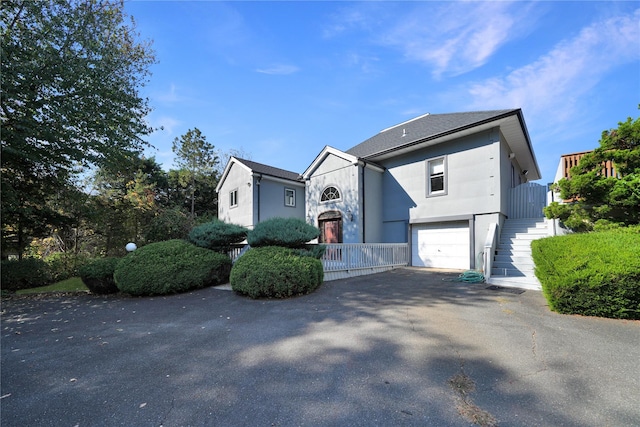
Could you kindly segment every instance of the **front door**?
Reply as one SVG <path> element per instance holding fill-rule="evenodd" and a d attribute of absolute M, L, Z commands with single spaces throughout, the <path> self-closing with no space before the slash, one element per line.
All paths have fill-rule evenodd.
<path fill-rule="evenodd" d="M 341 238 L 340 227 L 341 219 L 327 220 L 323 221 L 322 234 L 322 243 L 340 243 Z"/>
<path fill-rule="evenodd" d="M 320 232 L 320 243 L 342 243 L 342 216 L 340 212 L 336 211 L 329 211 L 321 214 L 318 219 Z"/>

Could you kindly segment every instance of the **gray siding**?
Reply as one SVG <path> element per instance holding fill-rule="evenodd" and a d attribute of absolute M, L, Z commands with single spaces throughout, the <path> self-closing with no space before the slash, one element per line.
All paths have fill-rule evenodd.
<path fill-rule="evenodd" d="M 360 169 L 363 173 L 363 182 L 361 185 L 363 196 L 361 196 L 364 201 L 365 210 L 364 225 L 365 243 L 383 242 L 382 238 L 383 232 L 382 222 L 383 215 L 382 211 L 383 199 L 383 190 L 382 186 L 383 178 L 383 173 L 365 167 Z"/>
<path fill-rule="evenodd" d="M 256 188 L 254 196 L 254 203 L 256 223 L 274 217 L 291 217 L 305 219 L 305 201 L 304 188 L 293 183 L 289 184 L 278 181 L 274 181 L 267 177 L 263 177 L 258 186 L 256 178 Z M 285 188 L 289 188 L 295 190 L 296 194 L 296 207 L 290 207 L 285 205 Z"/>
<path fill-rule="evenodd" d="M 219 219 L 225 222 L 241 225 L 247 227 L 252 227 L 254 223 L 253 220 L 253 180 L 250 172 L 238 164 L 233 164 L 218 194 L 218 215 Z M 237 207 L 230 207 L 230 192 L 235 189 L 238 189 L 238 202 Z"/>
<path fill-rule="evenodd" d="M 386 241 L 397 241 L 399 237 L 394 237 L 392 230 L 401 231 L 400 222 L 412 220 L 425 220 L 486 213 L 499 212 L 501 208 L 500 193 L 500 144 L 498 131 L 494 129 L 398 157 L 383 163 L 387 170 L 384 175 L 383 235 Z M 446 164 L 447 194 L 438 196 L 427 197 L 427 160 L 440 156 L 446 156 Z"/>

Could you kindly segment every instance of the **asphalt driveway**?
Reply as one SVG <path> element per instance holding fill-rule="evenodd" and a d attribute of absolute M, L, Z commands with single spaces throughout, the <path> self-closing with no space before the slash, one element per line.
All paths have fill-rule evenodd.
<path fill-rule="evenodd" d="M 106 297 L 89 295 L 11 299 L 2 302 L 0 422 L 4 426 L 469 426 L 475 424 L 509 426 L 640 426 L 640 322 L 551 314 L 540 291 L 517 293 L 454 281 L 456 274 L 406 268 L 375 275 L 325 283 L 312 295 L 286 300 L 251 300 L 224 290 L 212 288 L 169 297 L 139 298 Z"/>

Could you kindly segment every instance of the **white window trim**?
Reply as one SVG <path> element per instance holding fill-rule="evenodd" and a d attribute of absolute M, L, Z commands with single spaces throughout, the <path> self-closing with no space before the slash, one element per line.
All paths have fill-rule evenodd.
<path fill-rule="evenodd" d="M 234 208 L 238 206 L 238 188 L 234 188 L 236 189 L 231 190 L 229 194 L 230 199 L 229 200 L 230 208 Z M 235 202 L 235 203 L 232 202 L 236 201 Z M 235 197 L 234 195 L 235 192 Z"/>
<path fill-rule="evenodd" d="M 296 205 L 296 193 L 295 189 L 285 187 L 284 190 L 284 203 L 286 207 L 295 207 Z M 289 198 L 286 193 L 290 191 L 292 193 L 293 197 L 293 202 L 292 204 L 288 203 Z"/>
<path fill-rule="evenodd" d="M 337 202 L 342 200 L 342 190 L 340 190 L 338 186 L 332 184 L 324 187 L 320 194 L 320 203 L 330 203 Z M 331 187 L 335 188 L 338 193 L 339 197 L 334 199 L 324 200 L 323 202 L 322 197 L 325 191 Z"/>
<path fill-rule="evenodd" d="M 425 164 L 426 172 L 426 197 L 434 197 L 443 196 L 448 194 L 448 178 L 447 155 L 431 158 L 426 160 Z M 430 166 L 431 162 L 442 160 L 443 164 L 443 190 L 431 191 L 431 181 Z"/>

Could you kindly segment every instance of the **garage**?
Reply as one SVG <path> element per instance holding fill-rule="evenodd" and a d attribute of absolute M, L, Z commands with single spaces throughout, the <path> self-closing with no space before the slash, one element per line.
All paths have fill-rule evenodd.
<path fill-rule="evenodd" d="M 422 224 L 413 224 L 412 229 L 412 266 L 460 269 L 470 269 L 470 234 L 468 221 L 449 222 Z"/>

